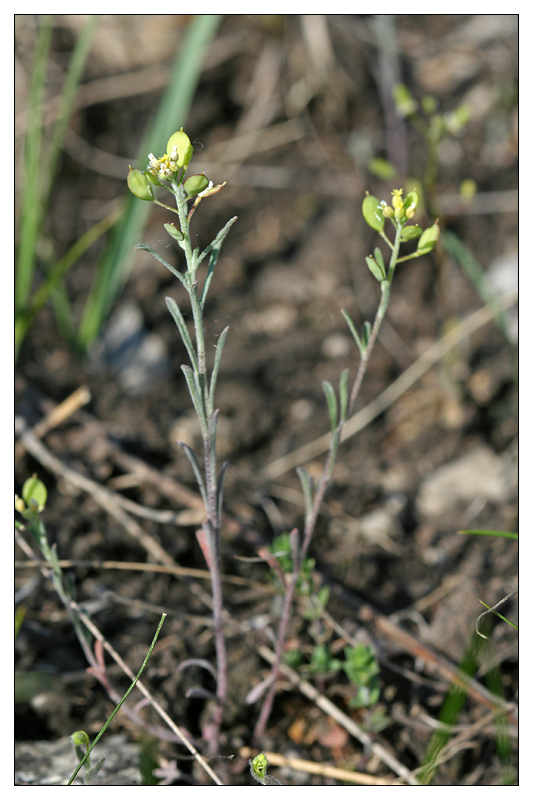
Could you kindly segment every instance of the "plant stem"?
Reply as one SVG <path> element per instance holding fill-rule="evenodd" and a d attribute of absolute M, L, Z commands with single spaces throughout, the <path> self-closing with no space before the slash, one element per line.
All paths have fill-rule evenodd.
<path fill-rule="evenodd" d="M 307 555 L 323 500 L 332 475 L 338 443 L 341 439 L 344 427 L 354 408 L 389 302 L 391 285 L 399 254 L 401 229 L 397 229 L 389 266 L 388 277 L 381 284 L 381 295 L 368 343 L 362 355 L 350 394 L 346 419 L 341 419 L 332 435 L 322 472 L 315 493 L 311 510 L 306 517 L 302 542 L 293 564 L 293 570 L 290 581 L 285 593 L 276 642 L 275 659 L 272 669 L 272 680 L 264 700 L 254 731 L 254 743 L 258 745 L 269 719 L 276 691 L 276 682 L 279 675 L 291 613 L 291 609 L 301 568 Z"/>
<path fill-rule="evenodd" d="M 190 362 L 197 377 L 203 411 L 202 434 L 204 457 L 205 504 L 206 519 L 202 527 L 208 543 L 209 557 L 208 567 L 210 571 L 217 670 L 217 682 L 216 699 L 212 723 L 208 730 L 207 738 L 210 753 L 214 754 L 217 749 L 227 691 L 227 659 L 223 623 L 223 601 L 220 556 L 220 534 L 221 524 L 218 498 L 216 446 L 216 427 L 218 411 L 214 409 L 209 387 L 203 317 L 204 304 L 200 300 L 196 275 L 198 264 L 198 251 L 192 248 L 189 223 L 187 194 L 180 182 L 175 182 L 172 186 L 176 201 L 181 231 L 184 238 L 180 243 L 185 254 L 187 266 L 187 278 L 185 284 L 188 291 L 192 311 L 196 343 L 196 363 Z"/>

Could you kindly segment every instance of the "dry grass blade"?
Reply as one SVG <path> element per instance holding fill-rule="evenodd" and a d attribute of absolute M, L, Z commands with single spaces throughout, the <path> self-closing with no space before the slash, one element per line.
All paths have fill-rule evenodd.
<path fill-rule="evenodd" d="M 136 685 L 154 709 L 177 737 L 185 746 L 204 770 L 213 780 L 218 785 L 224 785 L 218 777 L 196 749 L 160 705 L 140 680 L 139 680 Z M 108 653 L 130 679 L 134 680 L 135 676 L 120 656 L 100 632 L 94 624 L 84 613 L 75 601 L 71 601 L 71 607 L 98 641 L 100 641 Z"/>
<path fill-rule="evenodd" d="M 353 771 L 322 764 L 299 758 L 290 758 L 274 752 L 265 751 L 264 753 L 270 765 L 284 767 L 298 771 L 330 778 L 337 780 L 359 785 L 374 786 L 401 785 L 395 778 L 386 779 L 360 772 Z M 239 755 L 244 758 L 248 759 L 254 756 L 256 752 L 250 748 L 245 747 L 240 750 Z"/>

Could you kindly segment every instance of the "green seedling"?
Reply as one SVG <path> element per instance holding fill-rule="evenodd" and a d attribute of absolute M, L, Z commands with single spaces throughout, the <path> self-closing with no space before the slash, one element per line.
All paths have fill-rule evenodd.
<path fill-rule="evenodd" d="M 264 753 L 260 753 L 252 759 L 249 760 L 250 770 L 252 776 L 255 780 L 263 785 L 282 785 L 282 783 L 276 778 L 268 773 L 268 760 Z"/>
<path fill-rule="evenodd" d="M 345 656 L 343 668 L 349 680 L 356 690 L 356 694 L 350 698 L 349 705 L 353 708 L 366 708 L 374 705 L 378 702 L 380 694 L 379 681 L 380 668 L 376 656 L 372 647 L 360 644 L 355 647 L 347 647 L 344 652 Z"/>
<path fill-rule="evenodd" d="M 84 782 L 88 785 L 104 764 L 105 758 L 100 759 L 93 767 L 90 760 L 91 745 L 90 740 L 85 731 L 81 730 L 72 734 L 70 738 L 75 750 L 76 756 L 79 762 L 83 763 L 84 769 Z"/>

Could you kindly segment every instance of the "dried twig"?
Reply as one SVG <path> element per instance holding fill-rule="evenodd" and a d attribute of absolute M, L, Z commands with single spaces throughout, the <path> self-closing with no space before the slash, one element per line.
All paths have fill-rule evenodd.
<path fill-rule="evenodd" d="M 287 757 L 279 753 L 265 751 L 264 753 L 270 765 L 285 767 L 293 770 L 326 777 L 359 785 L 377 786 L 396 785 L 402 785 L 394 778 L 387 779 L 360 772 L 353 771 L 318 763 L 303 759 Z M 247 747 L 243 747 L 239 752 L 240 756 L 247 759 L 252 758 L 257 751 Z"/>

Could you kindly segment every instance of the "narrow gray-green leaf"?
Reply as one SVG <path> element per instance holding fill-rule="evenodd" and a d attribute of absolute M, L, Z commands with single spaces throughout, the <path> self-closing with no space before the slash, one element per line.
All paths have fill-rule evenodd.
<path fill-rule="evenodd" d="M 231 227 L 238 218 L 234 217 L 221 229 L 211 244 L 206 247 L 202 254 L 198 256 L 198 265 L 211 251 L 208 270 L 202 291 L 201 298 L 202 307 L 204 306 L 210 285 L 219 256 L 222 244 Z"/>
<path fill-rule="evenodd" d="M 367 256 L 366 261 L 367 265 L 373 276 L 381 283 L 386 277 L 386 272 L 377 262 L 372 256 Z"/>
<path fill-rule="evenodd" d="M 363 339 L 365 350 L 365 352 L 369 342 L 372 329 L 372 327 L 369 321 L 365 321 L 363 325 Z"/>
<path fill-rule="evenodd" d="M 198 259 L 198 265 L 211 251 L 215 250 L 218 254 L 222 244 L 230 229 L 237 219 L 236 215 L 228 221 L 224 227 L 220 230 L 212 241 L 202 252 Z"/>
<path fill-rule="evenodd" d="M 386 276 L 387 269 L 386 268 L 382 252 L 380 248 L 376 247 L 374 251 L 374 256 L 375 260 Z"/>
<path fill-rule="evenodd" d="M 229 461 L 225 461 L 222 465 L 219 476 L 217 487 L 217 514 L 219 521 L 222 515 L 223 501 L 223 493 L 224 481 L 227 470 L 229 466 Z"/>
<path fill-rule="evenodd" d="M 171 297 L 166 297 L 165 299 L 168 308 L 178 328 L 181 337 L 190 359 L 191 365 L 194 371 L 198 372 L 198 367 L 196 355 L 189 333 L 182 314 L 176 302 Z"/>
<path fill-rule="evenodd" d="M 193 470 L 205 507 L 207 508 L 207 496 L 204 482 L 200 467 L 195 454 L 191 447 L 182 441 L 177 442 L 185 454 Z"/>
<path fill-rule="evenodd" d="M 309 517 L 312 511 L 313 503 L 313 490 L 312 479 L 307 471 L 303 466 L 296 469 L 301 485 L 304 496 L 304 502 L 305 506 L 306 518 Z"/>
<path fill-rule="evenodd" d="M 182 273 L 178 270 L 154 249 L 146 244 L 141 243 L 136 245 L 134 249 L 144 251 L 151 255 L 162 264 L 176 277 L 177 277 L 187 290 L 189 290 L 189 285 L 188 276 Z"/>
<path fill-rule="evenodd" d="M 229 325 L 220 334 L 215 350 L 215 358 L 211 378 L 209 392 L 209 407 L 211 411 L 214 406 L 214 398 L 215 388 L 218 376 L 222 353 L 226 338 L 229 331 Z"/>
<path fill-rule="evenodd" d="M 360 353 L 361 357 L 364 357 L 366 349 L 365 345 L 364 345 L 348 312 L 341 308 L 341 312 L 344 318 L 347 323 L 351 333 L 356 343 Z"/>
<path fill-rule="evenodd" d="M 330 417 L 331 429 L 333 432 L 336 428 L 338 423 L 338 406 L 335 391 L 332 385 L 329 381 L 322 381 L 322 386 L 327 402 Z"/>
<path fill-rule="evenodd" d="M 348 387 L 349 369 L 345 369 L 341 374 L 339 384 L 340 413 L 340 420 L 343 424 L 346 420 L 349 396 L 348 398 Z"/>
<path fill-rule="evenodd" d="M 182 370 L 184 374 L 193 404 L 201 425 L 203 435 L 207 435 L 208 431 L 208 427 L 201 391 L 197 381 L 196 374 L 188 365 L 182 365 Z"/>

